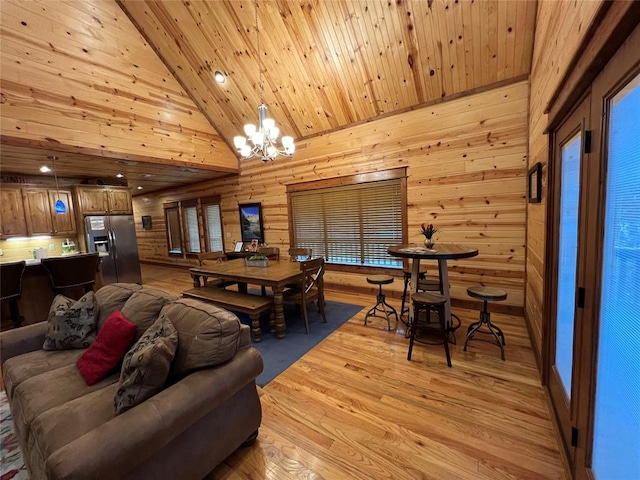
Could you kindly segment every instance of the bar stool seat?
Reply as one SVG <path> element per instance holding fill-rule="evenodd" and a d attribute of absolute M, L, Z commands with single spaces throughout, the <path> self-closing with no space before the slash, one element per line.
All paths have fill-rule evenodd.
<path fill-rule="evenodd" d="M 491 343 L 495 343 L 501 348 L 501 359 L 505 361 L 504 348 L 506 344 L 504 335 L 501 329 L 497 326 L 491 323 L 490 316 L 488 309 L 488 301 L 501 301 L 507 299 L 507 293 L 503 290 L 495 287 L 479 286 L 474 286 L 467 289 L 468 296 L 483 300 L 483 309 L 480 313 L 480 317 L 479 321 L 470 324 L 468 328 L 463 350 L 467 352 L 467 345 L 470 340 L 474 340 L 487 341 Z M 481 333 L 493 335 L 493 340 L 488 340 L 481 338 L 473 338 L 476 333 Z M 484 325 L 487 328 L 481 330 Z"/>
<path fill-rule="evenodd" d="M 382 289 L 382 285 L 390 284 L 394 282 L 394 277 L 387 275 L 373 275 L 367 277 L 367 283 L 379 286 L 379 292 L 377 296 L 377 303 L 366 313 L 364 321 L 364 325 L 367 325 L 368 319 L 369 316 L 386 318 L 388 325 L 388 330 L 391 331 L 390 315 L 395 315 L 396 325 L 398 321 L 398 316 L 395 308 L 388 304 L 386 302 L 385 296 Z M 375 314 L 378 312 L 384 313 L 384 317 Z"/>
<path fill-rule="evenodd" d="M 90 253 L 70 256 L 41 259 L 41 264 L 49 274 L 53 291 L 57 294 L 63 294 L 77 300 L 79 296 L 75 294 L 78 289 L 83 289 L 85 293 L 91 291 L 95 282 L 99 258 L 99 253 Z"/>
<path fill-rule="evenodd" d="M 449 333 L 445 323 L 445 312 L 444 307 L 447 300 L 443 295 L 437 293 L 427 292 L 416 292 L 411 297 L 414 310 L 413 322 L 410 326 L 410 340 L 407 360 L 411 360 L 412 353 L 414 342 L 421 340 L 416 340 L 416 336 L 419 325 L 420 311 L 424 309 L 426 312 L 426 324 L 430 323 L 430 315 L 432 311 L 437 313 L 448 367 L 452 367 L 449 346 Z"/>
<path fill-rule="evenodd" d="M 1 303 L 8 303 L 11 319 L 14 327 L 17 328 L 22 325 L 23 317 L 19 314 L 18 301 L 21 297 L 22 291 L 22 279 L 26 266 L 26 261 L 20 261 L 0 264 L 0 299 Z"/>

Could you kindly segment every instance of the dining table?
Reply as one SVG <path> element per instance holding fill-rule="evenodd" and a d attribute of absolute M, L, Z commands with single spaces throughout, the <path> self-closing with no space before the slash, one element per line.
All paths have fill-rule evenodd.
<path fill-rule="evenodd" d="M 423 245 L 413 244 L 402 244 L 388 247 L 388 254 L 395 257 L 410 259 L 412 262 L 411 279 L 410 283 L 411 287 L 411 294 L 418 292 L 418 282 L 420 270 L 420 260 L 437 260 L 440 275 L 441 293 L 446 299 L 444 311 L 445 317 L 445 325 L 449 330 L 451 327 L 451 306 L 450 287 L 448 277 L 448 265 L 446 261 L 474 257 L 478 255 L 478 249 L 464 245 L 441 243 L 429 248 Z M 409 308 L 409 325 L 413 325 L 414 308 Z"/>
<path fill-rule="evenodd" d="M 207 278 L 212 277 L 238 283 L 238 290 L 247 294 L 247 284 L 253 284 L 272 288 L 273 294 L 275 329 L 276 337 L 280 339 L 286 337 L 286 328 L 283 305 L 283 291 L 286 285 L 293 284 L 301 281 L 302 273 L 299 262 L 295 262 L 279 260 L 269 260 L 267 266 L 247 266 L 245 258 L 241 258 L 197 267 L 190 268 L 190 273 L 196 288 L 201 286 L 201 278 L 205 284 Z"/>

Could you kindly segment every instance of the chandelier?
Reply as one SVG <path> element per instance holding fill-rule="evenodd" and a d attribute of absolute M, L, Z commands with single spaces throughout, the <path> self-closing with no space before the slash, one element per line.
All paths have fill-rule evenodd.
<path fill-rule="evenodd" d="M 257 157 L 265 161 L 273 160 L 280 155 L 290 156 L 295 152 L 295 147 L 293 137 L 289 136 L 282 136 L 281 141 L 282 148 L 279 149 L 276 142 L 280 132 L 273 119 L 267 117 L 267 107 L 264 102 L 264 88 L 262 76 L 260 44 L 260 32 L 258 26 L 258 4 L 255 0 L 255 18 L 257 41 L 260 98 L 261 102 L 258 108 L 258 125 L 248 124 L 244 125 L 244 132 L 246 136 L 234 136 L 234 144 L 238 152 L 246 159 Z"/>

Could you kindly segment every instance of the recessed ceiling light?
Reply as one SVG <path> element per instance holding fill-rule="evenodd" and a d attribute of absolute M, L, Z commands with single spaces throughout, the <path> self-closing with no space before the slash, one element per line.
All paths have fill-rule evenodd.
<path fill-rule="evenodd" d="M 225 83 L 226 79 L 225 75 L 221 72 L 220 71 L 216 71 L 214 74 L 214 77 L 217 83 L 221 84 Z"/>
<path fill-rule="evenodd" d="M 138 190 L 142 190 L 143 188 L 143 187 L 139 185 L 137 188 Z"/>
<path fill-rule="evenodd" d="M 118 178 L 122 178 L 125 176 L 121 173 L 117 173 L 115 176 Z"/>
<path fill-rule="evenodd" d="M 153 174 L 149 174 L 147 173 L 145 174 L 141 174 L 140 177 L 143 178 L 149 178 L 153 177 Z"/>
<path fill-rule="evenodd" d="M 45 173 L 52 171 L 50 170 L 52 169 L 47 166 L 41 166 L 40 168 L 40 172 Z"/>

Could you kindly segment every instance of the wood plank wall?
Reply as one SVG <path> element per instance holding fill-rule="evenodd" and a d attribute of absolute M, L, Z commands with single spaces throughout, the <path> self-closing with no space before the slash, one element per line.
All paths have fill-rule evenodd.
<path fill-rule="evenodd" d="M 295 156 L 267 163 L 257 160 L 242 161 L 240 177 L 195 185 L 185 189 L 134 197 L 134 204 L 141 260 L 157 262 L 185 263 L 168 257 L 162 203 L 197 196 L 220 195 L 225 235 L 225 248 L 229 251 L 240 237 L 238 203 L 262 202 L 266 242 L 286 252 L 289 246 L 286 184 L 382 170 L 402 166 L 408 167 L 408 215 L 409 241 L 422 242 L 418 226 L 423 222 L 432 222 L 440 228 L 435 242 L 455 242 L 477 247 L 481 253 L 478 257 L 452 263 L 450 279 L 454 298 L 467 299 L 466 286 L 482 283 L 505 288 L 508 293 L 507 305 L 522 308 L 524 303 L 525 229 L 525 186 L 527 146 L 528 81 L 516 83 L 329 133 L 298 142 Z M 325 280 L 332 288 L 369 289 L 363 274 L 328 272 Z M 152 215 L 152 230 L 141 230 L 141 215 Z M 389 289 L 399 293 L 402 289 L 402 282 L 398 279 Z"/>
<path fill-rule="evenodd" d="M 239 161 L 116 3 L 94 0 L 67 2 L 3 0 L 1 20 L 2 40 L 0 44 L 2 80 L 2 141 L 13 144 L 51 148 L 59 151 L 74 152 L 184 166 L 212 167 L 232 172 L 237 171 Z"/>
<path fill-rule="evenodd" d="M 542 356 L 542 332 L 546 320 L 543 309 L 544 287 L 543 283 L 546 227 L 546 187 L 549 137 L 544 132 L 548 124 L 548 116 L 543 112 L 562 79 L 571 60 L 580 45 L 600 6 L 601 1 L 560 2 L 550 0 L 538 2 L 538 7 L 531 80 L 531 98 L 529 112 L 529 168 L 539 161 L 543 166 L 543 187 L 542 202 L 538 204 L 527 204 L 527 235 L 526 296 L 525 315 L 529 322 L 533 336 L 532 341 L 538 357 Z"/>

